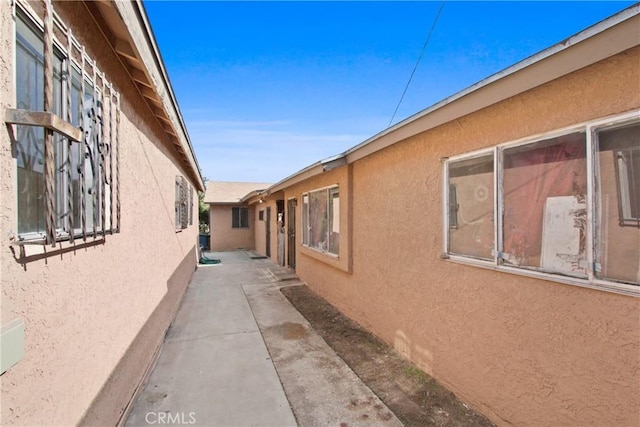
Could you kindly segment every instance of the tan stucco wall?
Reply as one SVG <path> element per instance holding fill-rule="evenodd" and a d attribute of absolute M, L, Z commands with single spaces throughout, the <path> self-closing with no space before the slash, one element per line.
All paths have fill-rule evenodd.
<path fill-rule="evenodd" d="M 639 47 L 558 80 L 406 140 L 348 165 L 286 189 L 286 197 L 298 197 L 298 236 L 301 222 L 301 192 L 338 181 L 341 186 L 341 229 L 344 216 L 352 234 L 352 252 L 342 245 L 339 261 L 298 246 L 296 271 L 303 280 L 356 321 L 368 328 L 499 425 L 551 425 L 574 426 L 595 425 L 638 426 L 640 410 L 640 298 L 473 267 L 442 259 L 442 158 L 460 154 L 640 107 Z M 343 201 L 343 183 L 352 167 L 351 197 Z M 353 257 L 351 268 L 345 258 Z"/>
<path fill-rule="evenodd" d="M 325 254 L 309 247 L 302 245 L 303 234 L 302 221 L 303 215 L 301 210 L 303 205 L 302 193 L 337 185 L 339 189 L 340 206 L 345 207 L 351 203 L 350 199 L 353 194 L 351 184 L 351 166 L 338 168 L 322 174 L 290 187 L 285 190 L 285 199 L 297 198 L 296 222 L 297 262 L 304 258 L 322 261 L 322 265 L 329 265 L 343 272 L 351 272 L 351 210 L 343 208 L 340 209 L 340 223 L 339 252 L 337 256 Z M 289 217 L 284 220 L 288 224 Z"/>
<path fill-rule="evenodd" d="M 19 317 L 25 324 L 25 357 L 1 377 L 1 425 L 71 425 L 79 423 L 86 413 L 89 421 L 104 425 L 115 424 L 150 363 L 196 265 L 197 221 L 182 232 L 176 232 L 174 221 L 175 175 L 187 175 L 177 167 L 166 136 L 100 34 L 92 32 L 86 22 L 94 22 L 82 5 L 63 2 L 55 4 L 55 9 L 87 48 L 87 54 L 99 60 L 99 66 L 122 95 L 122 112 L 120 118 L 120 175 L 121 233 L 107 236 L 104 244 L 81 247 L 62 253 L 48 248 L 49 256 L 21 264 L 15 260 L 7 237 L 16 230 L 16 168 L 6 127 L 0 134 L 0 267 L 2 286 L 2 324 Z M 14 33 L 10 2 L 0 2 L 0 117 L 4 117 L 4 108 L 14 108 L 13 47 Z M 27 256 L 39 248 L 29 246 Z M 197 214 L 197 196 L 193 209 Z"/>
<path fill-rule="evenodd" d="M 253 228 L 255 224 L 255 220 L 254 216 L 256 213 L 253 209 L 249 208 L 249 228 L 232 228 L 232 206 L 222 205 L 210 205 L 210 243 L 212 251 L 224 251 L 240 249 L 255 249 L 255 240 Z M 245 205 L 237 205 L 236 207 L 248 207 Z"/>
<path fill-rule="evenodd" d="M 260 254 L 266 256 L 267 252 L 266 248 L 268 243 L 270 247 L 270 259 L 277 264 L 281 264 L 281 261 L 278 257 L 278 229 L 279 231 L 277 201 L 279 197 L 283 197 L 281 192 L 278 196 L 263 197 L 263 203 L 257 203 L 251 204 L 250 209 L 254 210 L 254 217 L 255 251 Z M 267 222 L 267 208 L 270 208 L 270 240 L 267 244 L 266 238 Z M 263 220 L 259 220 L 259 212 L 263 210 Z M 285 244 L 283 239 L 283 245 Z"/>

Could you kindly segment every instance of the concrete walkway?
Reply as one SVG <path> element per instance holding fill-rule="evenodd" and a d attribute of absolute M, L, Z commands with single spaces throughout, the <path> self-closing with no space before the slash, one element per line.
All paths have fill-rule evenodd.
<path fill-rule="evenodd" d="M 208 257 L 222 260 L 222 264 L 198 267 L 188 288 L 176 318 L 168 332 L 156 365 L 143 390 L 139 393 L 126 422 L 126 426 L 165 425 L 240 426 L 401 426 L 400 422 L 374 394 L 344 363 L 279 291 L 278 287 L 300 283 L 291 272 L 249 252 L 207 253 Z"/>

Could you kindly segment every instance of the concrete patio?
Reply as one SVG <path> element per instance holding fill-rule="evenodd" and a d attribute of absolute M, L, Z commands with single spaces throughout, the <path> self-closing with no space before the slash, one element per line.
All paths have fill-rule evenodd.
<path fill-rule="evenodd" d="M 335 353 L 279 291 L 279 287 L 300 283 L 292 272 L 248 251 L 206 253 L 209 258 L 221 259 L 221 264 L 200 266 L 193 276 L 175 320 L 168 332 L 161 352 L 144 388 L 139 392 L 126 421 L 126 426 L 163 425 L 241 426 L 401 426 L 400 422 L 377 397 Z"/>

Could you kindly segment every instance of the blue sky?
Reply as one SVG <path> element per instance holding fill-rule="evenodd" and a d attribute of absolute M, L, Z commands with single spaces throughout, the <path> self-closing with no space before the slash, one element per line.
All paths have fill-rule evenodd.
<path fill-rule="evenodd" d="M 387 128 L 442 2 L 342 2 L 151 1 L 146 0 L 144 4 L 204 177 L 210 180 L 276 182 L 319 160 L 338 154 Z M 445 3 L 425 51 L 393 123 L 400 121 L 463 89 L 548 47 L 630 6 L 634 2 L 506 2 L 473 2 L 451 1 Z"/>

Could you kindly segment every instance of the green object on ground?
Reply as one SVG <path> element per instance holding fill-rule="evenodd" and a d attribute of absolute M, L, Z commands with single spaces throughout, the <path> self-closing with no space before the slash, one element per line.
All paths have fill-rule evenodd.
<path fill-rule="evenodd" d="M 215 259 L 209 258 L 203 255 L 202 255 L 199 262 L 201 263 L 199 264 L 220 264 L 221 262 L 221 260 L 219 259 Z"/>

